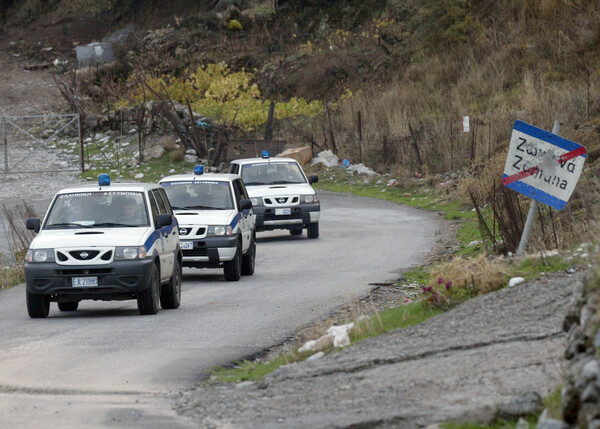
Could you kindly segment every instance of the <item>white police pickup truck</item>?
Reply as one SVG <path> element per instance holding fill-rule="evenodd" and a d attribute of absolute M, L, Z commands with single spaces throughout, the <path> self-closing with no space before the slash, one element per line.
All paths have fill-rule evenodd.
<path fill-rule="evenodd" d="M 160 305 L 163 309 L 179 308 L 181 296 L 181 267 L 182 257 L 177 223 L 164 190 L 158 184 L 110 184 L 110 176 L 101 173 L 98 185 L 86 185 L 66 188 L 56 194 L 42 223 L 36 218 L 27 219 L 27 228 L 39 232 L 31 243 L 26 255 L 25 268 L 27 310 L 31 318 L 43 318 L 48 316 L 51 301 L 57 302 L 60 311 L 75 311 L 80 301 L 86 299 L 110 301 L 136 299 L 140 314 L 157 314 Z"/>
<path fill-rule="evenodd" d="M 291 235 L 301 235 L 304 227 L 307 231 L 307 237 L 311 239 L 318 238 L 319 232 L 320 202 L 311 184 L 318 182 L 318 176 L 311 176 L 307 178 L 299 163 L 292 158 L 270 157 L 268 152 L 263 151 L 262 158 L 239 159 L 231 161 L 229 172 L 240 175 L 246 185 L 256 217 L 256 227 L 257 231 L 280 229 L 288 229 Z"/>
<path fill-rule="evenodd" d="M 224 276 L 227 281 L 238 281 L 242 275 L 253 275 L 255 268 L 256 244 L 255 221 L 251 203 L 242 179 L 238 175 L 209 173 L 205 174 L 202 166 L 198 165 L 194 170 L 194 174 L 186 174 L 169 176 L 160 180 L 159 184 L 163 186 L 171 202 L 175 215 L 178 219 L 184 267 L 207 268 L 223 268 Z"/>

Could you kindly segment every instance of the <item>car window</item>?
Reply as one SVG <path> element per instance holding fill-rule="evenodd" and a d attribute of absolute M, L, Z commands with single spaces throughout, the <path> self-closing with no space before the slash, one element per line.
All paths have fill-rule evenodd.
<path fill-rule="evenodd" d="M 166 213 L 171 214 L 173 214 L 172 208 L 171 207 L 170 202 L 163 188 L 160 188 L 158 191 L 163 200 L 166 209 Z"/>
<path fill-rule="evenodd" d="M 157 204 L 159 214 L 168 214 L 165 204 L 157 189 L 155 189 L 151 191 L 151 193 L 155 199 Z"/>
<path fill-rule="evenodd" d="M 150 203 L 152 214 L 153 219 L 154 221 L 155 226 L 156 224 L 156 220 L 159 213 L 159 211 L 157 203 L 152 193 L 149 193 L 148 196 Z"/>
<path fill-rule="evenodd" d="M 239 170 L 239 165 L 235 163 L 231 163 L 233 164 L 230 164 L 229 173 L 234 174 L 238 174 Z"/>
<path fill-rule="evenodd" d="M 284 184 L 306 183 L 305 177 L 299 165 L 294 162 L 259 162 L 255 163 L 242 165 L 241 176 L 246 186 Z"/>
<path fill-rule="evenodd" d="M 161 183 L 171 205 L 174 210 L 230 210 L 234 208 L 234 202 L 228 181 L 210 181 L 205 181 L 165 182 Z"/>
<path fill-rule="evenodd" d="M 243 198 L 238 181 L 239 180 L 235 180 L 233 183 L 233 187 L 238 208 L 239 208 L 240 203 L 240 199 L 242 199 Z"/>
<path fill-rule="evenodd" d="M 127 227 L 148 226 L 148 215 L 142 192 L 124 191 L 103 191 L 101 192 L 78 192 L 58 195 L 55 199 L 45 221 L 45 227 L 52 229 L 90 227 Z"/>
<path fill-rule="evenodd" d="M 242 197 L 242 198 L 247 199 L 249 199 L 249 197 L 245 186 L 243 180 L 239 179 L 237 181 L 239 185 Z"/>

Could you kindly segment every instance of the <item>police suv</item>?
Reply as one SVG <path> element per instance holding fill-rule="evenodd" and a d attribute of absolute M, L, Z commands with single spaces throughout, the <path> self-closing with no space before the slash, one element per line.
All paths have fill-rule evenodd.
<path fill-rule="evenodd" d="M 25 268 L 27 309 L 31 318 L 43 318 L 48 316 L 51 301 L 57 302 L 60 311 L 75 311 L 81 300 L 88 299 L 106 301 L 136 299 L 140 314 L 156 314 L 160 308 L 174 309 L 179 307 L 181 295 L 181 266 L 182 258 L 177 222 L 163 188 L 156 184 L 133 183 L 129 184 L 110 184 L 110 176 L 101 173 L 98 185 L 86 185 L 66 188 L 56 194 L 43 221 L 33 218 L 27 219 L 27 228 L 39 233 L 31 243 L 26 255 Z"/>
<path fill-rule="evenodd" d="M 183 257 L 183 266 L 199 268 L 223 268 L 226 281 L 238 281 L 242 275 L 253 275 L 255 267 L 256 243 L 255 222 L 252 206 L 242 179 L 237 175 L 228 174 L 204 173 L 203 166 L 197 165 L 194 170 L 194 174 L 186 174 L 169 176 L 160 180 L 159 184 L 163 186 L 171 202 L 175 215 L 178 219 Z"/>
<path fill-rule="evenodd" d="M 262 158 L 239 159 L 231 161 L 229 172 L 240 175 L 246 185 L 256 217 L 256 227 L 257 231 L 280 229 L 288 229 L 291 235 L 300 235 L 305 227 L 309 239 L 319 238 L 320 202 L 311 184 L 318 182 L 318 176 L 314 175 L 307 178 L 300 165 L 294 158 L 270 157 L 268 151 L 263 151 Z"/>

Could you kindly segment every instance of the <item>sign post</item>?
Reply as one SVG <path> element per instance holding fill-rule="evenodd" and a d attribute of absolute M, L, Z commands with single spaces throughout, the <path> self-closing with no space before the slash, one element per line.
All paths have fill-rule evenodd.
<path fill-rule="evenodd" d="M 555 122 L 552 133 L 532 126 L 521 121 L 516 121 L 513 130 L 502 182 L 506 186 L 533 199 L 526 222 L 517 255 L 522 254 L 526 247 L 539 202 L 546 204 L 559 210 L 565 206 L 574 189 L 582 171 L 586 155 L 586 148 L 559 136 L 560 128 L 560 122 Z"/>

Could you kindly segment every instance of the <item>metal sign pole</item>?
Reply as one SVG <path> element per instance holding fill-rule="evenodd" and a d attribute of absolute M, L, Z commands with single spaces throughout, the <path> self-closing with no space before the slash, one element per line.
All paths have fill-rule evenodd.
<path fill-rule="evenodd" d="M 525 250 L 527 246 L 528 240 L 534 221 L 538 208 L 538 201 L 533 198 L 530 207 L 526 221 L 521 239 L 519 245 L 517 253 L 518 256 L 522 254 Z M 560 122 L 556 121 L 555 120 L 553 128 L 552 133 L 559 136 L 561 125 L 560 127 Z"/>

